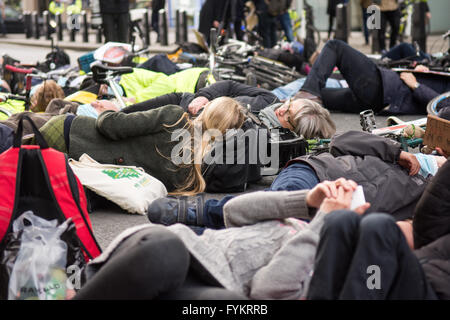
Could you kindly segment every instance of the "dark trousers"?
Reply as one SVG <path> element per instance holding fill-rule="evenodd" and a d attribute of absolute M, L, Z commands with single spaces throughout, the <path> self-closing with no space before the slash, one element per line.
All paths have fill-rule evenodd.
<path fill-rule="evenodd" d="M 332 38 L 331 37 L 331 34 L 333 30 L 334 18 L 336 17 L 332 15 L 329 15 L 329 20 L 328 35 L 328 39 Z"/>
<path fill-rule="evenodd" d="M 102 14 L 105 42 L 115 42 L 128 43 L 129 23 L 129 13 L 122 13 L 114 14 L 104 13 Z"/>
<path fill-rule="evenodd" d="M 257 15 L 259 19 L 258 24 L 258 30 L 260 35 L 263 39 L 263 46 L 266 48 L 271 48 L 275 46 L 277 42 L 277 27 L 276 23 L 277 21 L 277 17 L 270 16 L 267 12 L 263 12 Z"/>
<path fill-rule="evenodd" d="M 308 299 L 436 299 L 435 295 L 426 279 L 424 272 L 417 258 L 407 244 L 403 234 L 392 216 L 385 214 L 377 214 L 373 213 L 362 217 L 354 212 L 342 210 L 330 213 L 326 218 L 320 234 L 320 239 L 315 260 L 314 272 L 308 293 Z"/>
<path fill-rule="evenodd" d="M 360 112 L 369 108 L 373 109 L 376 112 L 383 108 L 383 87 L 381 75 L 379 70 L 375 63 L 362 53 L 340 40 L 330 40 L 326 44 L 319 55 L 301 89 L 322 98 L 324 105 L 327 109 L 348 112 Z M 349 89 L 329 89 L 325 88 L 326 81 L 332 73 L 335 66 L 338 68 L 343 77 L 348 83 Z"/>
<path fill-rule="evenodd" d="M 389 48 L 393 48 L 396 44 L 399 31 L 400 19 L 400 12 L 398 9 L 393 11 L 381 11 L 381 27 L 379 35 L 379 39 L 380 51 L 386 49 L 386 36 L 385 38 L 387 23 L 390 23 L 391 31 L 389 44 Z"/>
<path fill-rule="evenodd" d="M 382 58 L 386 57 L 392 60 L 397 60 L 406 59 L 416 61 L 431 60 L 429 55 L 422 51 L 419 51 L 419 55 L 418 56 L 415 48 L 412 44 L 408 43 L 401 43 L 397 45 L 396 45 L 384 54 L 383 53 Z"/>
<path fill-rule="evenodd" d="M 189 252 L 180 238 L 175 234 L 160 225 L 136 232 L 117 247 L 107 262 L 103 264 L 78 292 L 75 298 L 80 300 L 115 299 L 228 299 L 246 299 L 241 295 L 222 288 L 214 279 L 202 277 L 193 266 Z"/>
<path fill-rule="evenodd" d="M 362 7 L 363 32 L 366 44 L 369 44 L 369 31 L 367 25 L 367 21 L 369 17 L 369 15 L 367 11 L 367 8 L 364 8 Z"/>

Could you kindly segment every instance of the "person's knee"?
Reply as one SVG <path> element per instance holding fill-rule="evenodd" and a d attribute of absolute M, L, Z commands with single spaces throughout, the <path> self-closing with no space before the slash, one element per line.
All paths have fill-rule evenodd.
<path fill-rule="evenodd" d="M 392 234 L 391 231 L 399 231 L 399 228 L 397 227 L 395 219 L 390 215 L 383 213 L 371 213 L 364 217 L 361 222 L 360 227 L 361 233 L 370 236 L 379 235 L 382 237 Z"/>
<path fill-rule="evenodd" d="M 161 226 L 155 226 L 147 229 L 148 231 L 138 235 L 134 247 L 130 249 L 129 264 L 135 266 L 140 266 L 141 272 L 133 272 L 139 277 L 148 272 L 148 264 L 154 265 L 155 261 L 158 261 L 158 273 L 162 276 L 173 277 L 175 282 L 179 277 L 181 282 L 189 268 L 190 260 L 189 252 L 181 239 L 174 233 Z M 154 272 L 156 270 L 152 268 Z"/>
<path fill-rule="evenodd" d="M 332 233 L 340 234 L 341 233 L 348 233 L 350 229 L 357 227 L 360 221 L 360 216 L 356 212 L 349 210 L 337 210 L 330 213 L 325 217 L 324 222 L 323 231 L 329 234 Z"/>

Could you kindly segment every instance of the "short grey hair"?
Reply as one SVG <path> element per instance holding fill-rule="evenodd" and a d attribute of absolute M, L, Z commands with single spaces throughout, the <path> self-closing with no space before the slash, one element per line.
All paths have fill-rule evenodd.
<path fill-rule="evenodd" d="M 336 126 L 332 119 L 329 111 L 316 102 L 308 99 L 295 99 L 295 101 L 302 101 L 302 106 L 293 118 L 293 123 L 296 123 L 295 131 L 298 135 L 302 135 L 306 139 L 322 138 L 327 139 L 332 137 L 336 131 Z"/>

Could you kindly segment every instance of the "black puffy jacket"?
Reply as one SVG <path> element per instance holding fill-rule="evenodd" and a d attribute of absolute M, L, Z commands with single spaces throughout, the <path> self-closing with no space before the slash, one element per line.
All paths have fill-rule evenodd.
<path fill-rule="evenodd" d="M 224 96 L 233 98 L 246 108 L 249 104 L 251 112 L 256 114 L 269 105 L 280 102 L 278 98 L 273 93 L 268 90 L 251 86 L 230 80 L 222 80 L 224 81 L 219 81 L 207 87 L 201 89 L 195 94 L 195 98 L 201 96 L 208 98 L 210 101 L 216 98 Z"/>
<path fill-rule="evenodd" d="M 450 300 L 450 234 L 441 237 L 429 244 L 414 252 L 416 256 L 421 264 L 428 282 L 431 286 L 439 299 L 446 300 Z"/>

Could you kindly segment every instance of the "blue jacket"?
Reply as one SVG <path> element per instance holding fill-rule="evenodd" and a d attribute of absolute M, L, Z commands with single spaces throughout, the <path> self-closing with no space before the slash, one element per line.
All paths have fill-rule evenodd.
<path fill-rule="evenodd" d="M 450 77 L 441 76 L 437 75 L 420 73 L 415 73 L 415 76 L 420 85 L 417 89 L 412 90 L 402 81 L 397 73 L 389 69 L 380 68 L 379 67 L 382 79 L 384 92 L 384 104 L 389 105 L 389 112 L 395 114 L 426 114 L 426 107 L 429 101 L 442 93 L 450 91 Z"/>

